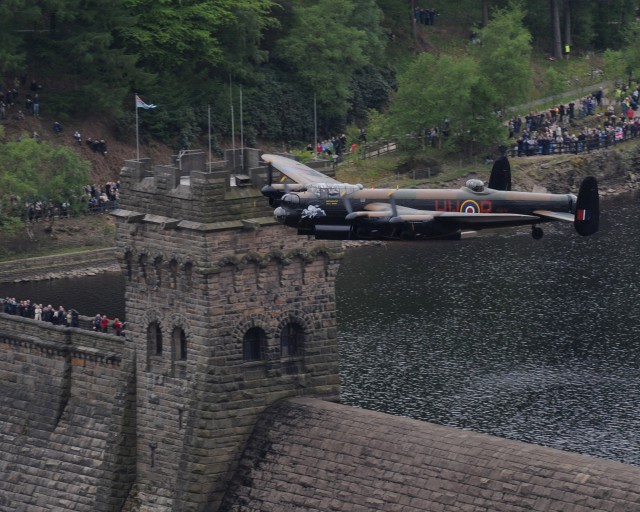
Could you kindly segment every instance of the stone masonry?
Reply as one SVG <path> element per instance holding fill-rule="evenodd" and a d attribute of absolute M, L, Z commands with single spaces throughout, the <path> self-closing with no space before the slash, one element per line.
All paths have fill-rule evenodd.
<path fill-rule="evenodd" d="M 291 235 L 273 221 L 272 210 L 258 190 L 266 178 L 266 166 L 258 164 L 259 151 L 228 152 L 224 162 L 207 163 L 203 152 L 188 152 L 175 157 L 171 165 L 152 166 L 150 161 L 127 161 L 121 175 L 123 207 L 115 213 L 117 225 L 117 256 L 126 278 L 127 338 L 52 325 L 0 312 L 0 512 L 81 511 L 216 511 L 260 412 L 281 398 L 305 395 L 337 398 L 339 389 L 334 282 L 343 251 L 337 242 L 318 242 Z"/>
<path fill-rule="evenodd" d="M 134 400 L 135 394 L 131 361 L 133 352 L 125 349 L 122 338 L 80 329 L 73 329 L 0 313 L 0 456 L 0 512 L 36 512 L 48 510 L 111 511 L 123 502 L 133 482 L 134 473 L 125 469 L 135 467 Z"/>
<path fill-rule="evenodd" d="M 269 405 L 282 398 L 299 395 L 338 396 L 339 388 L 334 282 L 343 250 L 335 242 L 321 243 L 288 234 L 272 220 L 272 210 L 258 189 L 266 178 L 266 165 L 236 176 L 228 170 L 205 169 L 204 153 L 190 152 L 169 166 L 148 167 L 148 162 L 127 162 L 121 174 L 122 193 L 121 210 L 116 212 L 118 251 L 127 281 L 126 308 L 130 339 L 135 348 L 137 453 L 136 482 L 124 510 L 216 510 L 259 414 Z M 257 164 L 258 151 L 247 151 L 244 158 Z M 295 348 L 288 345 L 293 334 Z"/>

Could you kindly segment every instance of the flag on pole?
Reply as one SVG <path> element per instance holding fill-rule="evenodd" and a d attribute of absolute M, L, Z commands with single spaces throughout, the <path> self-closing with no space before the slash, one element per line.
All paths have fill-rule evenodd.
<path fill-rule="evenodd" d="M 152 104 L 147 104 L 137 95 L 135 96 L 136 104 L 136 108 L 151 109 L 156 108 L 156 105 Z"/>
<path fill-rule="evenodd" d="M 134 94 L 135 100 L 135 118 L 136 124 L 136 159 L 139 160 L 139 142 L 138 111 L 139 108 L 148 109 L 153 109 L 157 106 L 153 104 L 147 104 L 139 97 L 137 93 Z"/>

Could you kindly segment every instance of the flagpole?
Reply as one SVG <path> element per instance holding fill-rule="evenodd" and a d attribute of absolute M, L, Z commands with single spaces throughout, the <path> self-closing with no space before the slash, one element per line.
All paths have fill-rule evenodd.
<path fill-rule="evenodd" d="M 318 155 L 317 150 L 318 141 L 317 134 L 317 112 L 316 99 L 316 95 L 314 92 L 314 133 L 313 150 L 317 158 Z"/>
<path fill-rule="evenodd" d="M 136 119 L 136 160 L 139 160 L 139 139 L 138 120 L 138 114 L 137 97 L 137 93 L 134 93 L 134 104 Z"/>
<path fill-rule="evenodd" d="M 231 120 L 232 142 L 233 166 L 234 170 L 236 166 L 235 138 L 235 134 L 234 113 L 233 100 L 232 87 L 232 83 L 231 74 L 229 75 L 230 87 L 230 98 Z"/>
<path fill-rule="evenodd" d="M 209 160 L 210 164 L 209 166 L 209 170 L 211 170 L 210 166 L 211 164 L 212 157 L 211 142 L 211 111 L 210 104 L 208 104 L 208 136 L 209 156 Z"/>
<path fill-rule="evenodd" d="M 243 104 L 242 87 L 240 84 L 239 94 L 239 98 L 240 120 L 240 126 L 241 148 L 241 167 L 244 171 L 244 147 L 243 124 Z"/>

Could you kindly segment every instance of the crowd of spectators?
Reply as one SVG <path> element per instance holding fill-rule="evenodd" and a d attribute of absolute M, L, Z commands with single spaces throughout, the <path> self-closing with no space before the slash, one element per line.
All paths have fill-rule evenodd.
<path fill-rule="evenodd" d="M 328 157 L 336 157 L 340 158 L 345 152 L 347 145 L 347 137 L 344 133 L 338 136 L 334 136 L 317 142 L 315 148 L 312 146 L 314 145 L 310 143 L 305 147 L 309 153 L 313 153 L 315 149 L 316 154 L 320 155 L 324 155 Z"/>
<path fill-rule="evenodd" d="M 91 138 L 87 138 L 86 142 L 90 149 L 95 153 L 99 153 L 106 157 L 107 153 L 107 144 L 104 139 L 96 139 L 89 137 Z"/>
<path fill-rule="evenodd" d="M 118 205 L 120 190 L 120 181 L 108 182 L 104 185 L 100 187 L 96 185 L 85 185 L 83 189 L 83 194 L 78 200 L 80 204 L 80 209 L 73 209 L 71 203 L 67 201 L 59 202 L 48 200 L 27 201 L 24 205 L 20 213 L 21 219 L 31 222 L 39 222 L 45 220 L 50 220 L 55 217 L 62 218 L 66 218 L 73 213 L 90 214 L 102 213 L 119 208 Z M 15 204 L 9 209 L 17 212 L 18 208 Z"/>
<path fill-rule="evenodd" d="M 430 8 L 415 7 L 414 12 L 414 16 L 415 22 L 426 25 L 434 25 L 436 19 L 439 15 L 438 11 L 434 9 Z"/>
<path fill-rule="evenodd" d="M 51 220 L 55 218 L 64 219 L 73 214 L 95 214 L 117 209 L 120 196 L 120 181 L 110 181 L 101 187 L 94 185 L 84 185 L 82 197 L 73 199 L 80 202 L 80 208 L 74 208 L 69 201 L 59 202 L 45 199 L 33 201 L 28 201 L 23 204 L 17 199 L 13 198 L 7 209 L 8 214 L 20 217 L 23 221 L 36 222 Z"/>
<path fill-rule="evenodd" d="M 30 84 L 27 84 L 27 76 L 23 73 L 19 77 L 15 77 L 11 85 L 5 86 L 0 82 L 0 120 L 5 119 L 9 116 L 14 120 L 23 121 L 27 116 L 40 117 L 40 96 L 43 86 L 35 79 L 31 80 Z M 88 147 L 94 152 L 107 156 L 107 145 L 105 139 L 89 138 L 86 141 Z M 63 132 L 63 127 L 59 121 L 54 121 L 52 125 L 52 130 L 57 136 Z M 74 132 L 74 138 L 79 145 L 83 144 L 79 131 Z M 40 135 L 34 132 L 29 136 L 40 143 Z M 21 141 L 23 136 L 19 136 L 16 140 Z"/>
<path fill-rule="evenodd" d="M 355 154 L 359 143 L 354 142 L 349 145 L 347 135 L 343 132 L 342 134 L 325 139 L 317 142 L 315 146 L 311 143 L 307 144 L 306 148 L 307 152 L 328 158 L 332 158 L 339 163 L 345 154 Z M 366 144 L 367 140 L 366 129 L 364 128 L 359 129 L 358 140 L 360 144 Z"/>
<path fill-rule="evenodd" d="M 56 308 L 51 305 L 44 306 L 28 300 L 22 300 L 18 301 L 14 298 L 8 296 L 4 301 L 4 312 L 9 314 L 51 323 L 54 325 L 61 325 L 67 327 L 79 327 L 79 315 L 78 311 L 72 308 L 67 310 L 62 306 Z"/>
<path fill-rule="evenodd" d="M 614 101 L 603 110 L 603 91 L 599 90 L 579 100 L 578 104 L 571 102 L 555 106 L 545 111 L 537 113 L 531 112 L 523 118 L 519 115 L 508 121 L 509 138 L 516 141 L 511 146 L 510 156 L 524 156 L 547 155 L 563 153 L 576 153 L 603 148 L 640 135 L 640 118 L 635 115 L 639 107 L 640 85 L 630 94 L 624 87 L 616 91 Z M 593 116 L 595 123 L 588 121 Z M 576 120 L 586 122 L 576 124 Z"/>
<path fill-rule="evenodd" d="M 80 328 L 80 316 L 77 310 L 72 308 L 67 310 L 62 306 L 56 308 L 51 305 L 38 304 L 29 300 L 21 300 L 17 301 L 14 297 L 6 297 L 3 302 L 3 310 L 5 314 L 15 315 L 66 327 Z M 92 320 L 90 328 L 97 332 L 107 333 L 112 332 L 118 336 L 123 336 L 126 325 L 117 318 L 112 321 L 105 315 L 96 314 L 95 318 Z"/>
<path fill-rule="evenodd" d="M 42 85 L 37 80 L 33 79 L 27 89 L 27 76 L 23 73 L 19 77 L 15 77 L 11 85 L 5 86 L 0 84 L 0 119 L 6 119 L 10 112 L 14 111 L 13 118 L 19 120 L 23 120 L 28 114 L 39 118 L 40 110 L 40 93 L 42 89 Z M 21 102 L 23 106 L 20 107 Z"/>
<path fill-rule="evenodd" d="M 117 209 L 120 192 L 120 181 L 114 182 L 107 182 L 104 186 L 100 187 L 96 185 L 85 185 L 84 190 L 85 194 L 82 199 L 83 202 L 87 202 L 88 207 L 87 209 L 88 213 L 101 213 L 110 210 Z"/>

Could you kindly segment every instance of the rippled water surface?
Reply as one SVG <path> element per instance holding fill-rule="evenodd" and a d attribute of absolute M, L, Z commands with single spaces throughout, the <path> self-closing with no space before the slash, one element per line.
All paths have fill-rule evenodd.
<path fill-rule="evenodd" d="M 575 234 L 569 224 L 546 225 L 544 239 L 535 242 L 527 228 L 483 236 L 462 242 L 400 243 L 352 250 L 341 267 L 337 287 L 339 336 L 343 401 L 349 404 L 640 465 L 640 327 L 637 319 L 640 307 L 639 204 L 637 196 L 604 202 L 600 234 L 585 239 Z"/>

